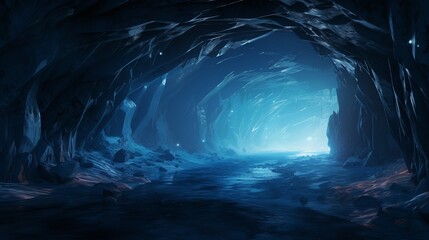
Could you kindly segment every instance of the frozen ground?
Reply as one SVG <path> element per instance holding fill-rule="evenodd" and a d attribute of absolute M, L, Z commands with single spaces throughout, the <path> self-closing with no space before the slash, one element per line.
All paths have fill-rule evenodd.
<path fill-rule="evenodd" d="M 97 158 L 103 163 L 82 171 L 73 182 L 62 185 L 51 185 L 47 184 L 29 185 L 1 184 L 0 229 L 1 239 L 208 239 L 429 239 L 428 195 L 421 195 L 419 199 L 407 202 L 414 197 L 415 189 L 409 182 L 410 177 L 400 161 L 388 166 L 369 168 L 343 168 L 341 164 L 323 155 L 298 157 L 290 154 L 268 154 L 225 159 L 214 156 L 193 156 L 185 154 L 176 155 L 174 160 L 163 160 L 158 153 L 137 154 L 125 164 L 112 164 L 99 153 L 89 153 L 85 156 L 90 160 Z"/>

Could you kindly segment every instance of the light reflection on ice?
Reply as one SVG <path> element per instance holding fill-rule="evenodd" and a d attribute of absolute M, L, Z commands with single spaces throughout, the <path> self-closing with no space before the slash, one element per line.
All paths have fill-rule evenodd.
<path fill-rule="evenodd" d="M 268 180 L 276 178 L 280 176 L 280 174 L 272 171 L 272 169 L 267 167 L 254 167 L 252 168 L 251 168 L 247 171 L 242 173 L 242 174 L 231 176 L 224 179 L 225 186 L 233 187 L 237 185 L 248 185 L 248 187 L 249 191 L 253 192 L 257 192 L 261 191 L 255 188 L 251 187 L 255 182 Z"/>

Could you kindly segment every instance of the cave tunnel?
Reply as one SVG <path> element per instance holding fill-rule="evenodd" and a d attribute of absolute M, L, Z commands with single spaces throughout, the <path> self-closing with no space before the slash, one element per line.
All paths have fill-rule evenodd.
<path fill-rule="evenodd" d="M 429 106 L 429 2 L 424 0 L 235 0 L 130 0 L 48 1 L 2 0 L 0 4 L 0 231 L 3 239 L 353 239 L 428 239 L 429 235 Z"/>

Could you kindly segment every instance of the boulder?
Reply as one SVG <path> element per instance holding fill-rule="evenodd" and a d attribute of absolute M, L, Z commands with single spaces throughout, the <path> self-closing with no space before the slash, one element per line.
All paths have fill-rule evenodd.
<path fill-rule="evenodd" d="M 114 156 L 113 161 L 117 163 L 123 163 L 129 160 L 130 156 L 129 152 L 124 149 L 121 149 L 117 151 Z"/>

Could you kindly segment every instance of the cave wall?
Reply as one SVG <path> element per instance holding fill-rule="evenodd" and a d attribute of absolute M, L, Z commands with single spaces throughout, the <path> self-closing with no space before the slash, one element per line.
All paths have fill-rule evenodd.
<path fill-rule="evenodd" d="M 360 26 L 356 29 L 359 36 L 367 41 L 367 43 L 348 47 L 346 52 L 354 52 L 352 58 L 348 57 L 349 62 L 343 60 L 339 67 L 348 71 L 356 81 L 357 89 L 355 96 L 359 103 L 360 112 L 358 116 L 358 134 L 377 154 L 379 162 L 390 155 L 385 154 L 395 150 L 398 146 L 408 167 L 413 174 L 413 180 L 427 185 L 428 163 L 427 155 L 428 147 L 425 139 L 427 128 L 421 124 L 427 117 L 427 96 L 425 92 L 427 88 L 428 72 L 428 22 L 427 11 L 429 10 L 427 1 L 337 1 L 345 8 L 366 22 L 370 29 Z M 384 137 L 386 131 L 390 132 L 395 141 Z M 367 119 L 372 119 L 370 124 Z"/>
<path fill-rule="evenodd" d="M 364 166 L 373 166 L 394 161 L 402 157 L 401 152 L 397 143 L 391 133 L 388 120 L 374 82 L 367 70 L 357 65 L 353 72 L 349 72 L 342 68 L 338 69 L 338 83 L 337 94 L 339 105 L 339 109 L 338 113 L 334 112 L 330 118 L 327 131 L 332 156 L 339 160 L 346 160 L 351 157 L 356 157 L 362 160 Z"/>
<path fill-rule="evenodd" d="M 384 162 L 386 152 L 399 147 L 402 155 L 416 182 L 424 182 L 429 173 L 428 154 L 428 111 L 429 17 L 429 2 L 422 0 L 335 0 L 207 1 L 125 1 L 45 1 L 4 0 L 0 2 L 0 180 L 21 181 L 30 178 L 39 163 L 49 161 L 58 163 L 72 160 L 77 150 L 91 147 L 92 142 L 122 102 L 131 91 L 191 59 L 216 55 L 225 50 L 230 42 L 239 42 L 254 38 L 276 29 L 292 30 L 304 40 L 309 40 L 320 53 L 331 57 L 339 73 L 339 94 L 340 111 L 332 117 L 329 132 L 332 151 L 344 157 L 355 154 L 368 156 L 371 151 L 375 155 L 373 162 Z"/>

